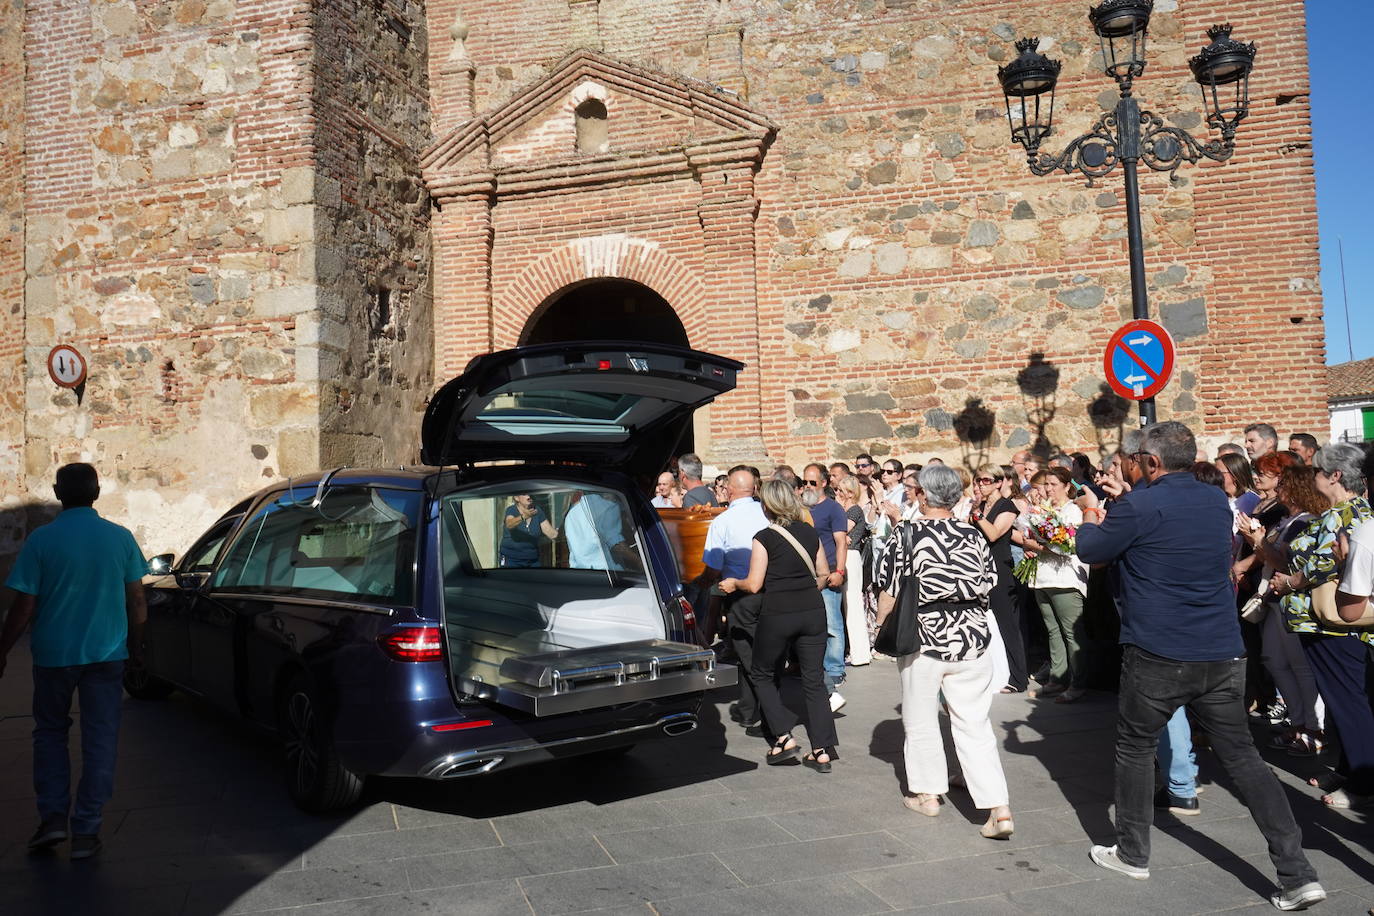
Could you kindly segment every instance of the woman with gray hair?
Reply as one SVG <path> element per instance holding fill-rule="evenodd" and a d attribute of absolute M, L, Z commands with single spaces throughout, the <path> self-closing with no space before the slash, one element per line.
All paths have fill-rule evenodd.
<path fill-rule="evenodd" d="M 997 580 L 994 561 L 986 538 L 977 527 L 953 517 L 952 509 L 963 495 L 961 478 L 949 467 L 934 465 L 920 470 L 917 495 L 923 517 L 903 524 L 889 540 L 879 564 L 876 585 L 880 591 L 878 616 L 880 625 L 893 613 L 915 613 L 919 644 L 898 659 L 905 736 L 904 755 L 909 795 L 903 799 L 905 807 L 930 817 L 940 814 L 941 795 L 948 791 L 949 777 L 938 719 L 938 697 L 942 692 L 949 712 L 954 743 L 966 785 L 976 807 L 990 809 L 989 819 L 980 830 L 984 837 L 1006 840 L 1014 831 L 1006 783 L 989 714 L 993 696 L 1001 684 L 996 682 L 990 648 L 989 596 Z M 904 596 L 900 610 L 896 610 L 899 596 Z"/>
<path fill-rule="evenodd" d="M 1374 710 L 1365 686 L 1370 662 L 1369 645 L 1374 643 L 1374 631 L 1340 628 L 1320 622 L 1312 610 L 1312 589 L 1340 578 L 1344 558 L 1336 545 L 1347 542 L 1354 529 L 1369 522 L 1372 516 L 1364 473 L 1365 454 L 1358 446 L 1337 442 L 1318 450 L 1313 459 L 1317 489 L 1332 502 L 1332 507 L 1314 520 L 1291 542 L 1289 570 L 1276 572 L 1270 580 L 1272 592 L 1279 595 L 1287 629 L 1298 634 L 1326 708 L 1328 726 L 1335 724 L 1343 751 L 1334 771 L 1310 781 L 1325 792 L 1321 800 L 1330 807 L 1351 808 L 1374 806 Z"/>

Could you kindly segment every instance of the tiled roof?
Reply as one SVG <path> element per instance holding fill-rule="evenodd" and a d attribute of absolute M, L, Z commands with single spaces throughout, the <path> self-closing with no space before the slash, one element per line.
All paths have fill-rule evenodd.
<path fill-rule="evenodd" d="M 1328 400 L 1341 400 L 1374 396 L 1374 358 L 1347 362 L 1327 367 L 1328 393 Z"/>

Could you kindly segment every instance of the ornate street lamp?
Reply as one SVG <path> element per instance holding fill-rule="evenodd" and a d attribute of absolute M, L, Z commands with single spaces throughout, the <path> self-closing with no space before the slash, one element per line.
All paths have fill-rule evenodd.
<path fill-rule="evenodd" d="M 1207 31 L 1211 42 L 1190 60 L 1190 68 L 1201 89 L 1208 126 L 1221 133 L 1221 140 L 1199 140 L 1181 128 L 1166 126 L 1161 117 L 1142 109 L 1132 94 L 1133 81 L 1144 73 L 1147 31 L 1154 0 L 1106 0 L 1089 10 L 1089 20 L 1100 41 L 1105 73 L 1117 82 L 1120 93 L 1117 104 L 1086 133 L 1072 140 L 1058 157 L 1040 151 L 1040 144 L 1052 133 L 1054 96 L 1061 63 L 1038 52 L 1038 38 L 1024 38 L 1016 42 L 1017 57 L 997 71 L 1004 94 L 1012 140 L 1025 148 L 1030 171 L 1042 177 L 1058 170 L 1083 173 L 1090 185 L 1122 165 L 1125 188 L 1133 318 L 1149 318 L 1139 203 L 1137 164 L 1143 160 L 1150 169 L 1174 173 L 1184 162 L 1225 161 L 1232 157 L 1237 126 L 1248 114 L 1248 84 L 1256 47 L 1230 38 L 1231 25 L 1216 25 Z M 1155 403 L 1152 397 L 1140 403 L 1141 424 L 1155 422 Z"/>

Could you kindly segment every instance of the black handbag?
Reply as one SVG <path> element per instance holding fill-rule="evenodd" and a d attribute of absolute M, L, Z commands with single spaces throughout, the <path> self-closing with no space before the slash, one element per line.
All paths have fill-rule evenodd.
<path fill-rule="evenodd" d="M 918 587 L 914 581 L 908 581 L 899 593 L 894 607 L 884 620 L 873 640 L 873 650 L 894 657 L 913 654 L 921 650 L 920 628 L 918 617 L 921 609 L 918 598 Z"/>

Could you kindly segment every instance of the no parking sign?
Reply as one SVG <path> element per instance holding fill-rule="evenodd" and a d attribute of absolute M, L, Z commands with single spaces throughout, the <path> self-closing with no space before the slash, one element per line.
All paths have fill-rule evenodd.
<path fill-rule="evenodd" d="M 1111 338 L 1104 353 L 1104 373 L 1110 387 L 1123 398 L 1140 401 L 1155 397 L 1166 385 L 1174 368 L 1175 350 L 1171 335 L 1157 322 L 1142 319 L 1132 321 L 1122 326 Z"/>

